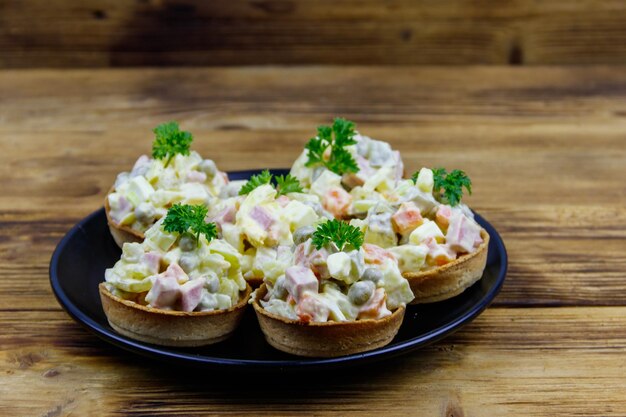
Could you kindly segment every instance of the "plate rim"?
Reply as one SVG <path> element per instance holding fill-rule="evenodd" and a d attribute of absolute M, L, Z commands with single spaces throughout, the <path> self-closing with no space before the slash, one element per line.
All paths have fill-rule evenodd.
<path fill-rule="evenodd" d="M 155 359 L 169 362 L 173 361 L 187 365 L 197 365 L 244 370 L 254 369 L 263 371 L 279 369 L 283 371 L 298 370 L 322 370 L 330 367 L 351 366 L 392 358 L 436 342 L 449 335 L 472 321 L 488 307 L 499 293 L 505 280 L 508 268 L 508 255 L 503 240 L 493 225 L 480 215 L 475 213 L 478 222 L 485 228 L 498 251 L 500 259 L 500 268 L 495 282 L 483 297 L 468 310 L 454 320 L 428 332 L 397 343 L 392 342 L 388 345 L 371 351 L 331 358 L 309 358 L 301 359 L 295 356 L 291 359 L 271 360 L 223 358 L 185 352 L 174 352 L 171 347 L 152 345 L 134 340 L 119 334 L 112 329 L 108 329 L 80 309 L 63 290 L 58 274 L 59 258 L 70 240 L 78 233 L 86 233 L 83 226 L 94 218 L 103 215 L 104 208 L 102 207 L 83 218 L 70 229 L 58 243 L 51 257 L 49 268 L 50 285 L 57 300 L 63 309 L 79 324 L 103 340 L 125 350 Z M 260 168 L 251 170 L 229 171 L 228 175 L 239 176 L 247 176 L 260 172 Z M 270 171 L 279 173 L 288 172 L 283 169 L 270 169 Z"/>

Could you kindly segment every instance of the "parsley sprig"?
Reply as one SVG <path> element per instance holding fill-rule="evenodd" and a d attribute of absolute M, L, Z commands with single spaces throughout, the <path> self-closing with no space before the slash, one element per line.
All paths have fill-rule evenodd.
<path fill-rule="evenodd" d="M 259 174 L 251 176 L 248 182 L 246 182 L 240 190 L 238 195 L 247 195 L 253 190 L 262 185 L 271 183 L 273 179 L 275 180 L 277 193 L 278 196 L 294 192 L 303 192 L 303 190 L 297 178 L 296 178 L 290 174 L 285 175 L 281 175 L 274 177 L 268 170 L 264 170 Z"/>
<path fill-rule="evenodd" d="M 342 175 L 345 173 L 357 173 L 359 168 L 354 158 L 345 147 L 357 143 L 354 139 L 355 131 L 355 123 L 342 118 L 335 118 L 332 126 L 319 126 L 317 136 L 309 140 L 305 147 L 308 151 L 307 155 L 308 159 L 304 166 L 310 167 L 318 165 L 322 165 L 338 175 Z M 330 154 L 328 157 L 324 155 L 325 151 L 330 147 Z"/>
<path fill-rule="evenodd" d="M 186 233 L 190 231 L 195 237 L 198 242 L 200 234 L 204 234 L 207 240 L 210 241 L 217 236 L 217 229 L 215 223 L 206 223 L 205 218 L 208 212 L 207 206 L 199 205 L 192 205 L 174 204 L 168 211 L 163 224 L 164 230 L 168 232 L 176 232 L 180 234 Z"/>
<path fill-rule="evenodd" d="M 434 179 L 433 194 L 438 200 L 450 204 L 451 206 L 455 206 L 460 203 L 463 193 L 463 186 L 471 196 L 472 191 L 471 188 L 471 181 L 464 171 L 456 169 L 449 173 L 443 168 L 435 168 L 432 170 Z M 413 174 L 412 178 L 414 183 L 416 183 L 419 171 Z"/>
<path fill-rule="evenodd" d="M 330 243 L 334 243 L 340 252 L 349 247 L 359 249 L 363 244 L 364 236 L 360 229 L 345 222 L 339 220 L 333 219 L 320 224 L 312 236 L 312 242 L 318 250 L 319 249 Z"/>
<path fill-rule="evenodd" d="M 165 166 L 167 167 L 172 159 L 176 154 L 189 155 L 190 153 L 190 145 L 193 139 L 192 133 L 179 130 L 179 126 L 177 122 L 172 121 L 167 123 L 162 124 L 156 127 L 153 131 L 156 137 L 153 143 L 152 152 L 153 159 L 167 159 Z"/>
<path fill-rule="evenodd" d="M 297 178 L 290 174 L 285 175 L 280 175 L 275 177 L 276 184 L 276 188 L 279 195 L 284 195 L 295 192 L 300 193 L 304 192 L 301 185 Z"/>

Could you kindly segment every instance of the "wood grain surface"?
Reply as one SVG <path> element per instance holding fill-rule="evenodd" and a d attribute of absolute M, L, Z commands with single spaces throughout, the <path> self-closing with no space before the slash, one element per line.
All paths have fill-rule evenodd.
<path fill-rule="evenodd" d="M 454 0 L 419 1 L 407 0 L 250 0 L 212 1 L 190 0 L 138 0 L 134 1 L 88 0 L 77 1 L 1 0 L 0 6 L 0 67 L 97 67 L 163 65 L 353 64 L 360 65 L 409 64 L 442 64 L 447 65 L 480 64 L 569 64 L 626 64 L 626 5 L 620 0 L 535 1 L 525 0 L 474 1 Z"/>
<path fill-rule="evenodd" d="M 127 415 L 291 415 L 300 411 L 324 415 L 433 415 L 444 416 L 539 415 L 626 416 L 626 135 L 626 73 L 619 67 L 555 68 L 495 67 L 300 67 L 40 71 L 0 71 L 0 252 L 0 416 Z M 474 181 L 474 193 L 467 201 L 494 225 L 505 241 L 511 261 L 507 280 L 494 305 L 470 325 L 453 336 L 422 351 L 374 367 L 334 375 L 265 381 L 172 368 L 128 354 L 91 336 L 60 309 L 48 285 L 48 264 L 53 248 L 74 223 L 101 206 L 103 197 L 118 172 L 129 169 L 137 156 L 150 151 L 152 127 L 173 118 L 195 134 L 194 148 L 226 170 L 289 166 L 317 125 L 339 115 L 353 119 L 363 133 L 388 141 L 402 152 L 409 172 L 425 165 L 465 169 Z"/>

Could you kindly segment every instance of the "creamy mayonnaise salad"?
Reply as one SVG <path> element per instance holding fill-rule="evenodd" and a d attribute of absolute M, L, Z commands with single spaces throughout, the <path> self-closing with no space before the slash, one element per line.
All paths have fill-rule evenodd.
<path fill-rule="evenodd" d="M 266 278 L 267 293 L 260 303 L 266 311 L 290 319 L 306 322 L 349 321 L 368 319 L 380 319 L 390 315 L 391 311 L 405 305 L 414 298 L 408 282 L 401 274 L 396 258 L 387 250 L 372 244 L 366 244 L 358 249 L 340 251 L 332 243 L 319 249 L 314 246 L 310 237 L 315 229 L 305 226 L 297 232 L 298 240 L 292 247 L 293 255 L 283 274 Z"/>
<path fill-rule="evenodd" d="M 304 321 L 341 321 L 383 317 L 414 299 L 409 284 L 401 274 L 428 270 L 453 261 L 464 254 L 474 252 L 482 242 L 481 230 L 469 208 L 460 202 L 460 187 L 454 206 L 443 203 L 441 184 L 436 191 L 434 170 L 423 168 L 411 179 L 403 179 L 404 166 L 400 154 L 387 143 L 358 134 L 351 122 L 336 118 L 332 137 L 329 127 L 319 127 L 319 135 L 326 135 L 326 143 L 318 137 L 316 161 L 311 161 L 311 141 L 291 168 L 292 181 L 298 182 L 296 192 L 279 192 L 269 179 L 252 187 L 244 181 L 231 181 L 209 160 L 192 151 L 185 155 L 177 154 L 165 159 L 139 158 L 131 171 L 120 174 L 108 199 L 112 221 L 146 233 L 144 243 L 124 243 L 121 260 L 106 272 L 107 287 L 115 295 L 157 308 L 190 311 L 199 311 L 228 308 L 236 302 L 247 281 L 263 280 L 269 290 L 260 303 L 267 311 L 287 318 Z M 165 233 L 162 225 L 169 208 L 176 203 L 207 206 L 206 221 L 215 223 L 217 237 L 209 241 L 202 234 L 197 241 L 187 233 Z M 317 228 L 333 219 L 343 219 L 362 232 L 364 244 L 341 250 L 331 243 L 319 248 L 310 240 Z M 354 167 L 346 172 L 336 168 L 341 165 Z M 332 152 L 337 152 L 337 161 L 333 160 Z M 343 148 L 334 147 L 343 140 Z M 439 171 L 436 181 L 443 181 Z"/>
<path fill-rule="evenodd" d="M 316 225 L 323 219 L 332 218 L 330 214 L 325 212 L 316 196 L 302 193 L 289 193 L 285 195 L 277 196 L 277 190 L 271 185 L 265 184 L 256 188 L 246 195 L 228 198 L 213 206 L 208 218 L 218 224 L 223 238 L 242 253 L 242 270 L 246 279 L 277 279 L 292 262 L 292 245 L 297 237 L 295 233 L 299 229 Z"/>
<path fill-rule="evenodd" d="M 355 133 L 353 140 L 357 143 L 344 147 L 354 159 L 358 167 L 358 172 L 352 172 L 339 175 L 323 166 L 307 166 L 309 152 L 306 148 L 294 163 L 291 169 L 291 174 L 299 180 L 304 188 L 311 194 L 318 196 L 324 208 L 338 219 L 365 212 L 378 202 L 386 200 L 386 195 L 394 189 L 402 178 L 404 167 L 399 151 L 393 150 L 387 142 L 377 140 Z"/>
<path fill-rule="evenodd" d="M 158 309 L 190 312 L 228 309 L 239 301 L 241 291 L 246 290 L 246 283 L 241 271 L 241 254 L 227 242 L 221 239 L 213 239 L 209 242 L 203 234 L 197 238 L 190 234 L 169 233 L 163 230 L 163 218 L 146 231 L 144 241 L 140 243 L 127 243 L 123 245 L 121 259 L 111 268 L 105 271 L 106 288 L 113 294 L 121 298 Z"/>
<path fill-rule="evenodd" d="M 211 205 L 228 184 L 228 178 L 226 174 L 218 170 L 214 162 L 209 159 L 203 159 L 196 151 L 190 151 L 189 155 L 176 155 L 169 161 L 162 159 L 154 159 L 144 155 L 138 158 L 130 172 L 123 172 L 118 175 L 111 193 L 107 196 L 109 207 L 109 216 L 118 226 L 126 226 L 143 233 L 159 219 L 166 215 L 168 207 L 176 203 Z"/>
<path fill-rule="evenodd" d="M 422 167 L 415 181 L 409 179 L 400 181 L 393 191 L 387 195 L 388 200 L 379 202 L 370 208 L 365 219 L 352 219 L 349 224 L 359 227 L 364 234 L 364 242 L 375 244 L 387 249 L 397 259 L 401 272 L 415 272 L 440 266 L 453 261 L 462 255 L 473 252 L 483 241 L 480 234 L 481 229 L 474 219 L 473 212 L 464 204 L 452 206 L 438 202 L 433 195 L 433 171 Z"/>

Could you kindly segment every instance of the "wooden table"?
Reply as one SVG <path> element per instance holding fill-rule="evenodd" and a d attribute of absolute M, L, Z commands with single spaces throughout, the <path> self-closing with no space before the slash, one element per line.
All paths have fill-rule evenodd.
<path fill-rule="evenodd" d="M 172 415 L 243 414 L 290 415 L 302 410 L 322 415 L 443 415 L 447 416 L 626 415 L 626 73 L 623 68 L 587 67 L 520 68 L 502 67 L 435 68 L 329 67 L 282 68 L 267 67 L 222 69 L 44 70 L 0 72 L 0 315 L 0 416 Z M 101 206 L 104 195 L 118 172 L 128 169 L 139 154 L 149 152 L 154 125 L 174 118 L 195 134 L 194 148 L 226 170 L 289 166 L 316 127 L 338 115 L 354 120 L 363 133 L 391 142 L 404 156 L 408 173 L 425 165 L 465 169 L 473 179 L 474 193 L 467 201 L 498 228 L 509 250 L 510 266 L 506 284 L 492 306 L 470 325 L 437 344 L 381 366 L 317 379 L 275 380 L 235 378 L 195 369 L 170 368 L 110 346 L 82 329 L 59 307 L 48 284 L 48 264 L 53 248 L 74 223 Z"/>

